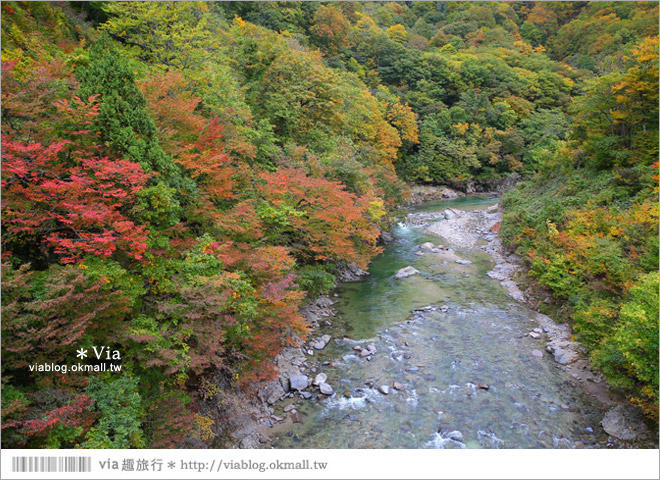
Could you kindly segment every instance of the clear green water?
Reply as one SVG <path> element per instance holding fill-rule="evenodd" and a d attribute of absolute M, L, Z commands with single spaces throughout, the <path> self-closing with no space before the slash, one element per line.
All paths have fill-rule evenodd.
<path fill-rule="evenodd" d="M 545 353 L 543 358 L 532 357 L 532 349 L 544 350 L 545 341 L 522 336 L 538 325 L 531 320 L 535 313 L 506 296 L 506 292 L 485 274 L 493 267 L 490 258 L 478 249 L 467 252 L 456 251 L 462 257 L 473 261 L 472 265 L 442 264 L 434 255 L 414 256 L 415 247 L 426 241 L 439 242 L 439 238 L 424 234 L 418 229 L 400 225 L 393 232 L 397 239 L 370 266 L 370 275 L 362 281 L 342 285 L 335 306 L 339 313 L 332 326 L 321 329 L 318 334 L 331 334 L 335 340 L 308 360 L 327 376 L 336 393 L 330 398 L 294 399 L 304 422 L 279 427 L 271 445 L 276 448 L 565 448 L 599 446 L 606 444 L 607 436 L 598 426 L 603 413 L 598 402 L 590 397 Z M 474 209 L 493 204 L 495 200 L 482 197 L 466 197 L 452 201 L 432 202 L 415 211 L 443 210 L 448 207 Z M 377 352 L 370 361 L 359 357 L 353 349 L 357 340 L 362 345 L 375 344 Z M 397 280 L 392 277 L 397 270 L 409 265 L 418 269 L 422 275 Z M 411 313 L 413 309 L 429 305 L 450 307 L 447 312 Z M 390 395 L 384 395 L 376 389 L 381 385 L 390 385 Z M 405 386 L 402 392 L 391 389 L 393 381 Z M 591 427 L 596 433 L 584 434 L 585 427 Z M 488 384 L 489 390 L 479 389 L 478 384 Z M 280 404 L 278 414 L 286 404 Z"/>

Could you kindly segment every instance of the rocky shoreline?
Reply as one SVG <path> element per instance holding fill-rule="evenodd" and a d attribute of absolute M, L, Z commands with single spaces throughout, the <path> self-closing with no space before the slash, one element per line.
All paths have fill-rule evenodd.
<path fill-rule="evenodd" d="M 278 376 L 273 381 L 259 383 L 255 396 L 247 401 L 246 409 L 250 412 L 244 420 L 246 424 L 237 432 L 232 433 L 234 448 L 260 448 L 269 442 L 268 431 L 279 424 L 300 422 L 300 416 L 292 403 L 283 408 L 284 415 L 277 415 L 274 407 L 279 402 L 297 397 L 304 400 L 308 400 L 314 397 L 318 400 L 324 396 L 328 396 L 334 393 L 333 387 L 326 382 L 327 378 L 312 365 L 314 353 L 323 350 L 333 339 L 328 335 L 315 335 L 320 326 L 331 326 L 336 312 L 332 307 L 336 301 L 330 295 L 322 295 L 309 301 L 299 312 L 307 319 L 310 329 L 310 333 L 307 339 L 296 347 L 287 347 L 273 360 L 278 370 Z M 336 277 L 338 282 L 349 282 L 359 280 L 369 273 L 352 264 L 339 265 Z M 384 243 L 392 241 L 385 236 Z"/>
<path fill-rule="evenodd" d="M 308 339 L 298 347 L 285 349 L 274 359 L 280 373 L 274 381 L 260 384 L 256 394 L 248 406 L 249 417 L 240 430 L 231 434 L 234 446 L 241 448 L 262 448 L 270 442 L 269 432 L 281 425 L 299 422 L 301 418 L 293 403 L 288 404 L 279 415 L 275 413 L 278 402 L 298 397 L 302 400 L 320 400 L 334 393 L 334 389 L 312 363 L 314 354 L 327 346 L 333 339 L 328 335 L 315 334 L 321 325 L 332 325 L 334 297 L 324 295 L 308 302 L 301 312 L 308 320 L 311 329 Z M 600 424 L 611 437 L 611 446 L 625 447 L 656 444 L 638 411 L 610 390 L 600 375 L 592 369 L 580 344 L 572 340 L 570 325 L 556 323 L 548 316 L 538 313 L 534 320 L 539 325 L 525 334 L 536 339 L 545 338 L 545 352 L 534 350 L 531 354 L 537 356 L 551 355 L 559 368 L 567 372 L 609 410 Z M 485 209 L 468 211 L 449 209 L 436 213 L 419 213 L 407 218 L 409 223 L 444 239 L 453 246 L 465 249 L 483 249 L 496 263 L 488 275 L 499 282 L 513 300 L 532 306 L 527 294 L 519 287 L 526 273 L 518 256 L 507 252 L 498 235 L 502 213 L 497 204 Z M 455 198 L 462 195 L 444 188 L 436 190 L 435 194 L 428 188 L 417 188 L 415 198 Z M 358 280 L 368 273 L 354 266 L 344 266 L 337 277 L 342 282 Z M 369 345 L 364 346 L 356 344 L 357 355 L 368 357 L 374 354 Z M 431 245 L 427 250 L 437 250 L 444 255 L 450 255 L 454 252 L 440 251 L 442 246 Z M 415 272 L 404 272 L 400 278 L 415 274 Z M 424 252 L 424 244 L 419 251 Z"/>
<path fill-rule="evenodd" d="M 610 389 L 600 374 L 593 369 L 581 344 L 573 340 L 571 328 L 568 324 L 555 322 L 552 318 L 538 312 L 534 320 L 540 327 L 533 328 L 527 335 L 536 339 L 546 338 L 545 351 L 553 357 L 559 368 L 570 373 L 571 377 L 609 409 L 601 423 L 604 429 L 611 437 L 612 446 L 632 446 L 628 442 L 636 441 L 648 445 L 657 444 L 657 439 L 653 438 L 645 424 L 640 411 Z M 490 255 L 496 265 L 486 275 L 498 281 L 512 299 L 525 304 L 534 310 L 535 305 L 530 301 L 530 296 L 520 289 L 521 280 L 526 274 L 519 256 L 507 252 L 498 234 L 502 213 L 498 204 L 485 209 L 465 212 L 447 208 L 443 213 L 427 215 L 422 221 L 429 224 L 423 226 L 426 232 L 437 235 L 462 248 L 475 248 L 479 239 L 488 243 L 479 247 Z M 536 350 L 531 353 L 537 356 L 544 356 L 543 352 Z M 443 221 L 435 223 L 440 217 Z"/>

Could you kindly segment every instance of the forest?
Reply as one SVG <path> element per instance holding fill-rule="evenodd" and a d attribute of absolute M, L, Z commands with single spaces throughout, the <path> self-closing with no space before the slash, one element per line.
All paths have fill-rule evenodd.
<path fill-rule="evenodd" d="M 571 324 L 576 338 L 611 386 L 643 410 L 652 426 L 658 422 L 658 2 L 30 2 L 2 1 L 2 446 L 12 448 L 172 448 L 193 434 L 210 443 L 211 420 L 198 412 L 198 404 L 222 388 L 250 392 L 258 382 L 275 377 L 274 356 L 307 336 L 309 328 L 299 310 L 308 299 L 333 291 L 338 272 L 347 267 L 365 268 L 382 250 L 381 233 L 400 217 L 411 184 L 463 185 L 471 181 L 493 182 L 512 176 L 522 179 L 504 197 L 500 233 L 508 248 L 522 257 L 541 310 Z M 29 365 L 75 362 L 75 349 L 102 346 L 121 352 L 122 373 L 88 372 L 46 375 L 29 370 Z"/>

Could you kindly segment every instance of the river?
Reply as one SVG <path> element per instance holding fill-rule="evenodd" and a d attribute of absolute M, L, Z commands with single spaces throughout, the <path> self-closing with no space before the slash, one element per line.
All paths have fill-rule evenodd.
<path fill-rule="evenodd" d="M 404 222 L 392 230 L 395 240 L 370 264 L 369 275 L 361 281 L 340 285 L 334 307 L 338 312 L 331 326 L 325 326 L 315 333 L 332 335 L 333 339 L 325 349 L 308 358 L 308 362 L 327 376 L 336 393 L 329 397 L 317 394 L 309 400 L 289 399 L 277 406 L 278 412 L 293 401 L 302 423 L 286 423 L 273 432 L 271 446 L 277 448 L 584 448 L 605 446 L 608 438 L 599 425 L 604 412 L 601 404 L 591 396 L 545 352 L 540 359 L 531 353 L 544 350 L 545 338 L 535 339 L 525 335 L 539 325 L 534 322 L 536 313 L 512 299 L 500 285 L 486 274 L 494 265 L 489 255 L 479 248 L 463 250 Z M 436 212 L 449 207 L 466 210 L 487 208 L 498 200 L 485 197 L 464 197 L 459 199 L 426 203 L 412 213 Z M 415 255 L 419 245 L 427 241 L 448 245 L 462 258 L 473 262 L 465 265 L 440 261 L 435 254 Z M 394 273 L 409 265 L 415 267 L 421 274 L 402 279 L 393 278 Z M 371 343 L 377 352 L 364 358 L 354 348 L 357 344 L 365 348 Z M 378 389 L 387 385 L 387 395 Z M 424 307 L 432 307 L 426 311 L 412 311 Z"/>

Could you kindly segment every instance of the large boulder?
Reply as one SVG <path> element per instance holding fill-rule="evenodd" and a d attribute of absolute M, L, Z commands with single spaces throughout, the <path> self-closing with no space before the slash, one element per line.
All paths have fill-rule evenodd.
<path fill-rule="evenodd" d="M 633 440 L 648 433 L 648 429 L 644 423 L 641 413 L 636 409 L 630 406 L 622 405 L 618 405 L 607 412 L 601 423 L 605 431 L 612 436 L 625 441 Z"/>
<path fill-rule="evenodd" d="M 397 279 L 401 279 L 416 275 L 420 273 L 418 270 L 411 266 L 408 266 L 403 268 L 396 272 L 397 273 L 393 276 Z"/>
<path fill-rule="evenodd" d="M 307 376 L 303 375 L 293 375 L 289 377 L 290 389 L 299 391 L 303 390 L 308 387 L 309 381 Z"/>

